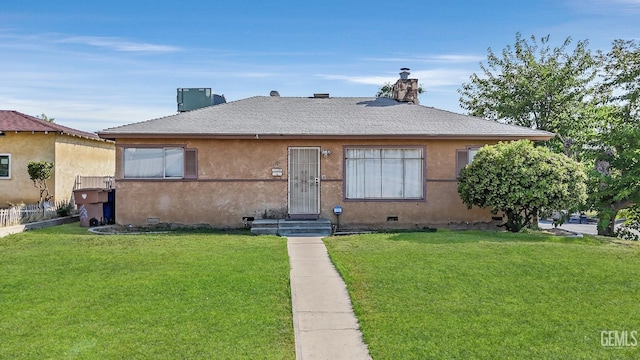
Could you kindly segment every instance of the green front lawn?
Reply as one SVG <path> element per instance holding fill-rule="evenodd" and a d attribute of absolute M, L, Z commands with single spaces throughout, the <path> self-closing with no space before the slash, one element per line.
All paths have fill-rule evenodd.
<path fill-rule="evenodd" d="M 360 235 L 325 239 L 331 258 L 347 283 L 364 338 L 374 359 L 533 359 L 571 359 L 640 358 L 640 247 L 617 245 L 591 238 L 576 239 L 533 234 L 440 231 L 435 233 L 411 233 Z"/>
<path fill-rule="evenodd" d="M 0 238 L 0 358 L 17 359 L 71 358 L 76 359 L 245 359 L 294 359 L 295 355 L 289 288 L 289 266 L 285 238 L 196 233 L 141 235 L 92 235 L 76 223 Z"/>

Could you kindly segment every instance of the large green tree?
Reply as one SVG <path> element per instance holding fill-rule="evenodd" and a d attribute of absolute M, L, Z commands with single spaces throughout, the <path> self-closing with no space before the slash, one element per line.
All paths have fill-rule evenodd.
<path fill-rule="evenodd" d="M 599 214 L 598 233 L 602 235 L 615 236 L 615 217 L 620 210 L 630 208 L 640 203 L 640 42 L 616 40 L 610 52 L 601 54 L 603 66 L 603 75 L 602 93 L 608 95 L 605 105 L 599 108 L 600 125 L 589 146 L 584 152 L 590 154 L 594 165 L 590 178 L 590 204 Z"/>
<path fill-rule="evenodd" d="M 552 47 L 549 35 L 538 39 L 532 35 L 528 41 L 517 32 L 514 46 L 507 45 L 499 56 L 489 48 L 486 63 L 480 63 L 482 73 L 472 74 L 468 83 L 463 84 L 459 90 L 461 107 L 473 115 L 507 123 L 553 132 L 559 135 L 548 144 L 558 151 L 562 151 L 566 154 L 575 154 L 585 141 L 585 130 L 592 128 L 590 115 L 587 104 L 594 100 L 594 80 L 597 72 L 598 58 L 590 53 L 587 41 L 578 41 L 570 52 L 571 38 L 567 38 L 560 46 Z"/>
<path fill-rule="evenodd" d="M 515 232 L 531 225 L 533 220 L 541 209 L 554 210 L 567 209 L 580 205 L 586 198 L 586 177 L 581 164 L 562 154 L 554 153 L 546 147 L 536 147 L 528 139 L 482 147 L 474 158 L 473 162 L 462 170 L 459 178 L 458 191 L 462 200 L 469 209 L 474 206 L 491 208 L 493 213 L 503 212 L 507 219 L 505 225 L 507 230 Z"/>
<path fill-rule="evenodd" d="M 524 39 L 517 33 L 515 44 L 505 48 L 499 57 L 490 48 L 486 64 L 481 64 L 482 74 L 472 74 L 469 82 L 460 89 L 460 104 L 472 114 L 499 121 L 553 132 L 558 135 L 546 144 L 555 151 L 564 153 L 584 162 L 589 170 L 589 206 L 598 212 L 598 232 L 602 235 L 615 236 L 615 217 L 620 210 L 636 206 L 640 203 L 640 64 L 640 43 L 636 40 L 616 40 L 609 52 L 592 55 L 588 49 L 586 41 L 581 41 L 570 51 L 571 39 L 567 38 L 561 46 L 551 47 L 549 37 Z"/>
<path fill-rule="evenodd" d="M 618 102 L 624 107 L 628 114 L 629 118 L 637 120 L 640 110 L 640 43 L 636 40 L 617 40 L 613 42 L 611 51 L 606 54 L 601 54 L 605 76 L 604 86 L 615 91 L 611 93 L 610 100 Z"/>

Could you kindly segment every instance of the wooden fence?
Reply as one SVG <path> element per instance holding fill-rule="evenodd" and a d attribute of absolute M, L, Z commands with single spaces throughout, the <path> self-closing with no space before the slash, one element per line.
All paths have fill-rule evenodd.
<path fill-rule="evenodd" d="M 46 202 L 43 207 L 38 204 L 34 204 L 14 206 L 7 209 L 0 209 L 0 227 L 5 227 L 54 218 L 57 217 L 57 213 L 56 209 L 60 206 L 66 205 L 68 202 L 61 201 L 59 202 Z"/>

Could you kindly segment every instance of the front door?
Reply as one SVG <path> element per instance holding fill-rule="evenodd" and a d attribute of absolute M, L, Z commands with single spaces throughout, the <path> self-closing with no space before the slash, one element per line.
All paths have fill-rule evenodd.
<path fill-rule="evenodd" d="M 320 147 L 290 147 L 288 152 L 288 202 L 289 216 L 297 218 L 317 218 L 320 211 L 320 174 Z"/>

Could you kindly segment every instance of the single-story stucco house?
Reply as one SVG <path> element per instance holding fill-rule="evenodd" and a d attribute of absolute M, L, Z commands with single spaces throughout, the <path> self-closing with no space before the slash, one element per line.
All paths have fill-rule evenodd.
<path fill-rule="evenodd" d="M 218 227 L 241 227 L 253 219 L 275 218 L 336 219 L 332 209 L 339 205 L 343 211 L 339 218 L 341 229 L 386 228 L 414 228 L 491 223 L 497 221 L 487 209 L 467 209 L 457 194 L 457 172 L 472 158 L 474 150 L 486 144 L 522 139 L 549 140 L 554 134 L 417 105 L 418 82 L 404 70 L 394 88 L 394 98 L 351 97 L 332 97 L 327 94 L 316 94 L 310 97 L 281 97 L 275 90 L 268 96 L 257 96 L 100 131 L 99 137 L 116 141 L 116 223 L 121 224 L 144 225 L 153 223 L 206 224 Z"/>
<path fill-rule="evenodd" d="M 11 110 L 0 110 L 0 208 L 19 203 L 31 204 L 39 201 L 39 191 L 30 179 L 27 169 L 29 161 L 46 161 L 54 164 L 51 179 L 47 180 L 49 194 L 55 201 L 71 201 L 77 176 L 113 176 L 115 171 L 115 142 L 100 138 L 96 134 L 71 128 Z"/>

